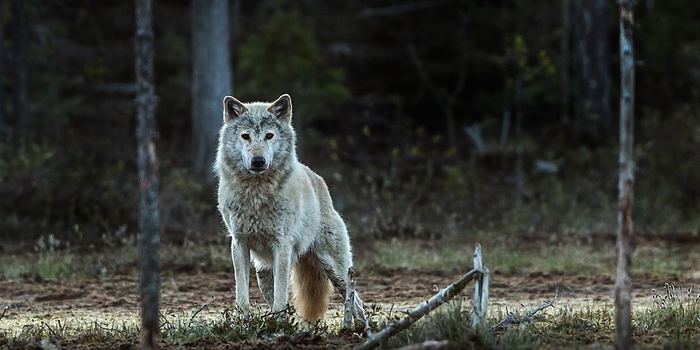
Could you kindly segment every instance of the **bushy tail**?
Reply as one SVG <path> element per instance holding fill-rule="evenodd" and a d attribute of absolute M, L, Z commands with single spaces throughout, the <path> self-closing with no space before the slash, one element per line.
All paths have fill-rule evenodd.
<path fill-rule="evenodd" d="M 325 313 L 328 307 L 332 290 L 332 286 L 317 264 L 307 258 L 301 258 L 295 266 L 291 278 L 292 301 L 298 313 L 303 317 L 312 322 L 322 317 Z"/>

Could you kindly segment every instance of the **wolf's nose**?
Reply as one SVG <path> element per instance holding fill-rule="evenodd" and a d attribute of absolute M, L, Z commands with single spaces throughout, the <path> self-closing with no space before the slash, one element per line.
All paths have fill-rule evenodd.
<path fill-rule="evenodd" d="M 264 168 L 265 164 L 265 158 L 261 156 L 256 156 L 252 158 L 251 164 L 253 169 L 260 169 Z"/>

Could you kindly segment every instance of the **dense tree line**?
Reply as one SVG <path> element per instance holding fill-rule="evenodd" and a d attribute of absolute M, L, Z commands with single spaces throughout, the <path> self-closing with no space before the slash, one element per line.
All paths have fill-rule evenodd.
<path fill-rule="evenodd" d="M 617 8 L 605 0 L 419 1 L 369 1 L 338 3 L 319 1 L 211 1 L 219 7 L 206 14 L 205 3 L 167 0 L 154 2 L 155 78 L 159 99 L 157 114 L 163 170 L 162 215 L 167 230 L 215 232 L 217 223 L 207 165 L 215 139 L 223 94 L 232 93 L 242 100 L 268 100 L 288 91 L 295 100 L 295 120 L 302 160 L 326 171 L 324 175 L 339 174 L 339 206 L 347 211 L 350 224 L 372 213 L 366 202 L 385 209 L 390 222 L 376 222 L 388 232 L 406 226 L 406 217 L 444 217 L 458 211 L 457 228 L 485 224 L 468 220 L 469 215 L 497 222 L 504 217 L 478 213 L 519 211 L 519 227 L 548 227 L 549 217 L 536 204 L 563 193 L 572 211 L 600 206 L 601 198 L 615 202 L 614 182 L 619 74 Z M 0 233 L 4 236 L 37 235 L 53 229 L 78 237 L 115 232 L 123 225 L 135 227 L 134 205 L 137 197 L 133 57 L 134 4 L 112 0 L 86 2 L 74 0 L 30 1 L 2 0 L 0 63 L 3 76 L 0 98 Z M 651 214 L 668 202 L 678 214 L 670 228 L 695 227 L 689 214 L 696 208 L 700 192 L 697 147 L 700 62 L 700 3 L 691 0 L 638 2 L 636 29 L 639 169 L 649 176 L 640 176 L 638 186 L 650 189 L 648 201 L 641 195 L 635 203 L 648 213 L 651 227 L 664 228 Z M 218 76 L 198 81 L 202 58 Z M 392 212 L 393 203 L 409 203 L 410 215 Z M 444 208 L 420 209 L 420 204 L 445 200 Z M 428 230 L 425 223 L 416 223 L 408 231 Z M 206 44 L 221 50 L 219 55 L 207 54 Z"/>

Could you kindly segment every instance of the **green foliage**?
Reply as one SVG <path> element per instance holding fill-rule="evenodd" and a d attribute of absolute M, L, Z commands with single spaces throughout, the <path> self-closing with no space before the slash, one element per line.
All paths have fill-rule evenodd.
<path fill-rule="evenodd" d="M 698 230 L 697 218 L 698 202 L 700 198 L 700 184 L 697 180 L 700 176 L 700 154 L 696 151 L 700 145 L 700 129 L 697 122 L 700 117 L 698 110 L 699 102 L 682 105 L 669 116 L 647 109 L 641 111 L 642 116 L 639 139 L 635 152 L 637 158 L 637 177 L 635 201 L 635 215 L 642 223 L 652 223 L 661 230 Z M 695 99 L 700 101 L 700 95 Z"/>
<path fill-rule="evenodd" d="M 596 144 L 583 144 L 571 139 L 571 129 L 561 105 L 561 64 L 571 57 L 561 57 L 561 39 L 568 34 L 561 25 L 561 4 L 543 0 L 507 2 L 501 6 L 473 0 L 432 4 L 426 9 L 363 18 L 364 9 L 383 7 L 384 3 L 313 4 L 278 0 L 240 6 L 236 13 L 233 47 L 236 94 L 247 100 L 268 100 L 283 92 L 291 92 L 297 116 L 307 128 L 300 129 L 303 159 L 331 183 L 331 191 L 356 237 L 413 237 L 433 239 L 477 232 L 615 231 L 617 200 L 617 138 L 613 130 Z M 93 83 L 133 82 L 133 7 L 123 2 L 97 2 L 66 6 L 43 2 L 28 3 L 30 35 L 30 116 L 21 147 L 0 146 L 0 238 L 35 239 L 41 234 L 54 233 L 57 237 L 79 239 L 111 234 L 122 226 L 135 227 L 138 185 L 136 181 L 133 98 L 93 92 Z M 635 199 L 635 225 L 642 230 L 695 231 L 700 228 L 698 136 L 700 24 L 696 20 L 700 1 L 681 0 L 670 2 L 647 1 L 636 6 L 635 44 L 640 61 L 637 89 L 637 177 Z M 190 69 L 188 5 L 166 0 L 156 10 L 156 70 L 163 197 L 164 229 L 187 233 L 219 233 L 213 191 L 187 172 L 190 137 L 189 99 Z M 456 129 L 479 122 L 490 152 L 475 156 L 471 143 L 463 136 L 453 148 L 444 141 L 444 101 L 456 88 L 462 71 L 465 83 L 453 102 Z M 522 78 L 523 141 L 518 146 L 513 140 L 513 122 L 504 148 L 499 141 L 504 110 L 513 110 L 515 82 Z M 515 204 L 514 148 L 524 149 L 524 188 L 522 204 Z M 407 51 L 413 44 L 432 85 L 425 83 Z M 560 166 L 558 174 L 539 173 L 531 164 L 542 159 Z M 11 2 L 3 1 L 3 24 L 12 25 Z M 7 103 L 13 98 L 10 74 L 4 79 Z M 5 48 L 12 55 L 12 39 L 6 35 Z M 610 28 L 616 28 L 616 16 L 610 16 Z"/>
<path fill-rule="evenodd" d="M 56 236 L 61 238 L 82 239 L 75 227 L 81 226 L 89 229 L 91 233 L 98 232 L 108 232 L 132 218 L 129 207 L 133 207 L 136 198 L 135 174 L 127 172 L 124 161 L 100 167 L 93 167 L 95 154 L 81 149 L 66 147 L 58 147 L 46 144 L 30 144 L 15 150 L 8 147 L 0 147 L 0 181 L 3 185 L 0 189 L 0 211 L 4 214 L 0 220 L 0 236 L 8 237 L 20 232 L 24 239 L 38 237 L 38 234 L 54 231 Z"/>
<path fill-rule="evenodd" d="M 335 116 L 333 107 L 348 99 L 351 94 L 343 84 L 344 74 L 342 69 L 333 68 L 325 63 L 318 44 L 312 19 L 304 15 L 297 9 L 286 11 L 276 7 L 271 13 L 264 13 L 254 22 L 263 24 L 258 29 L 249 34 L 247 39 L 239 48 L 238 74 L 236 90 L 247 99 L 254 98 L 265 100 L 276 98 L 279 94 L 288 93 L 292 96 L 295 110 L 300 117 L 310 121 L 332 120 Z"/>
<path fill-rule="evenodd" d="M 162 174 L 160 197 L 161 220 L 166 224 L 168 229 L 188 234 L 198 234 L 202 231 L 219 232 L 221 222 L 216 208 L 217 204 L 211 188 L 187 168 L 171 168 Z"/>

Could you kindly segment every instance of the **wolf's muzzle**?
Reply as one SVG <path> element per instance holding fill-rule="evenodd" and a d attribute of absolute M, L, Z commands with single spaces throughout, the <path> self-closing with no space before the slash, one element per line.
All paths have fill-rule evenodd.
<path fill-rule="evenodd" d="M 266 170 L 266 161 L 264 157 L 260 156 L 256 156 L 252 158 L 250 170 L 256 172 L 258 172 Z"/>

